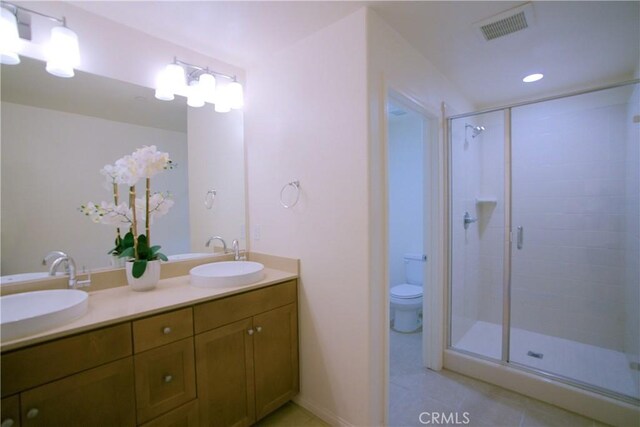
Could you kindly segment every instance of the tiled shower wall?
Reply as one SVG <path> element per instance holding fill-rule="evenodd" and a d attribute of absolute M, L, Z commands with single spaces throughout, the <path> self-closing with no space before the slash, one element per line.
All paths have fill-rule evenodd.
<path fill-rule="evenodd" d="M 638 302 L 640 298 L 638 184 L 640 154 L 638 150 L 639 124 L 632 123 L 638 108 L 638 91 L 631 100 L 629 87 L 512 109 L 512 212 L 514 236 L 517 226 L 524 226 L 524 247 L 519 251 L 513 243 L 511 318 L 513 327 L 625 352 L 636 362 L 640 354 Z M 501 112 L 466 118 L 466 123 L 485 126 L 486 130 L 477 138 L 465 137 L 465 119 L 454 120 L 452 127 L 452 159 L 453 177 L 452 233 L 453 249 L 452 280 L 452 341 L 454 345 L 476 319 L 500 325 L 502 318 L 504 191 L 504 129 Z M 465 210 L 478 219 L 466 232 L 461 225 Z M 476 199 L 496 199 L 495 203 L 476 203 Z"/>
<path fill-rule="evenodd" d="M 479 124 L 485 127 L 485 131 L 476 139 L 480 152 L 480 160 L 481 164 L 479 180 L 480 188 L 476 196 L 475 215 L 479 221 L 470 228 L 479 238 L 479 256 L 480 262 L 479 275 L 479 319 L 485 321 L 498 324 L 502 323 L 503 304 L 504 240 L 504 113 L 501 111 L 479 116 Z"/>
<path fill-rule="evenodd" d="M 624 336 L 625 270 L 626 253 L 625 186 L 627 159 L 626 97 L 599 92 L 593 94 L 515 109 L 513 113 L 513 228 L 524 226 L 524 248 L 513 251 L 512 270 L 512 326 L 615 350 L 624 350 Z"/>
<path fill-rule="evenodd" d="M 625 265 L 624 288 L 625 300 L 624 309 L 625 319 L 624 338 L 625 350 L 630 362 L 640 362 L 640 251 L 640 86 L 637 85 L 627 104 L 626 112 L 625 127 L 627 133 L 626 137 L 625 172 L 625 240 L 624 244 L 626 259 Z M 637 386 L 640 390 L 640 371 L 636 371 L 635 377 Z"/>
<path fill-rule="evenodd" d="M 452 341 L 454 345 L 478 319 L 501 324 L 502 308 L 504 209 L 504 114 L 500 111 L 467 118 L 454 120 L 452 124 L 452 167 L 453 171 L 452 194 L 453 199 L 452 214 L 452 239 L 453 243 L 452 278 Z M 465 211 L 477 220 L 465 230 L 462 222 Z M 489 344 L 492 354 L 499 353 L 502 343 L 498 340 Z M 474 138 L 472 128 L 465 126 L 483 126 L 485 130 Z"/>
<path fill-rule="evenodd" d="M 452 323 L 451 340 L 454 345 L 471 327 L 479 318 L 479 285 L 480 269 L 479 256 L 480 248 L 478 235 L 474 227 L 465 231 L 462 223 L 465 210 L 475 217 L 475 199 L 480 190 L 481 151 L 478 138 L 473 139 L 469 133 L 465 131 L 465 119 L 459 119 L 452 123 L 451 167 L 453 172 L 452 186 L 451 190 L 452 194 L 452 251 L 453 255 L 451 269 L 452 279 Z M 475 123 L 468 119 L 467 123 Z"/>

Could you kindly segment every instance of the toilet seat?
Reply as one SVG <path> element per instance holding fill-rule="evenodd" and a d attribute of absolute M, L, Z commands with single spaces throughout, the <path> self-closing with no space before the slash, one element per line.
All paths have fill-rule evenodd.
<path fill-rule="evenodd" d="M 400 299 L 413 299 L 417 298 L 422 297 L 423 292 L 423 288 L 420 286 L 408 284 L 401 284 L 391 288 L 390 293 L 392 297 Z"/>

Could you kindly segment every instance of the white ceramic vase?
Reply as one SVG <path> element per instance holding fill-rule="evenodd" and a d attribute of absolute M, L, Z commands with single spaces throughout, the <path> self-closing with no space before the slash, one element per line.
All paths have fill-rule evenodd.
<path fill-rule="evenodd" d="M 134 261 L 127 261 L 125 266 L 127 279 L 128 283 L 132 290 L 137 291 L 147 291 L 155 288 L 160 279 L 160 263 L 159 259 L 154 261 L 148 261 L 145 271 L 142 276 L 138 278 L 134 278 L 132 272 Z"/>
<path fill-rule="evenodd" d="M 125 258 L 121 258 L 117 255 L 111 255 L 111 259 L 110 262 L 112 267 L 116 268 L 120 268 L 125 267 L 126 260 Z"/>

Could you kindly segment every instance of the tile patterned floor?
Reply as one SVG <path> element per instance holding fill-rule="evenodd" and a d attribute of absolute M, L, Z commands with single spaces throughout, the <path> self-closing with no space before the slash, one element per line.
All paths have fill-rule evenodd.
<path fill-rule="evenodd" d="M 606 425 L 593 420 L 504 389 L 445 370 L 440 372 L 431 371 L 422 367 L 421 354 L 421 334 L 403 334 L 391 331 L 391 350 L 389 395 L 390 399 L 389 420 L 389 427 L 422 426 L 418 417 L 423 412 L 453 414 L 458 413 L 458 421 L 464 421 L 463 413 L 467 411 L 470 423 L 466 424 L 430 424 L 434 425 L 460 425 L 488 427 L 606 427 Z M 328 427 L 329 425 L 294 403 L 290 402 L 255 425 L 261 427 Z"/>
<path fill-rule="evenodd" d="M 329 424 L 326 423 L 301 407 L 292 402 L 290 402 L 260 421 L 255 425 L 258 427 L 329 427 Z"/>
<path fill-rule="evenodd" d="M 510 391 L 445 370 L 438 372 L 428 370 L 421 366 L 421 334 L 402 334 L 391 331 L 391 357 L 389 394 L 390 398 L 389 425 L 393 427 L 408 426 L 423 426 L 418 417 L 423 412 L 453 414 L 458 413 L 459 421 L 463 420 L 463 413 L 467 411 L 470 421 L 468 426 L 517 427 L 603 427 L 601 423 Z"/>
<path fill-rule="evenodd" d="M 633 397 L 640 398 L 640 371 L 634 371 L 630 369 L 628 360 L 624 353 L 569 340 L 537 333 L 513 327 L 511 335 L 511 359 L 519 363 L 539 369 L 558 374 L 618 392 Z M 497 359 L 500 359 L 502 326 L 482 321 L 477 321 L 455 345 L 455 347 Z M 529 350 L 545 355 L 541 360 L 526 355 Z"/>

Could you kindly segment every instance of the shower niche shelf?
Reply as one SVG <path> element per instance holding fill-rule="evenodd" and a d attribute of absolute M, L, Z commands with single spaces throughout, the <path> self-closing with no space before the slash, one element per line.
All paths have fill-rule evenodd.
<path fill-rule="evenodd" d="M 476 205 L 491 204 L 497 204 L 497 198 L 495 197 L 476 197 L 475 202 L 476 200 Z"/>

